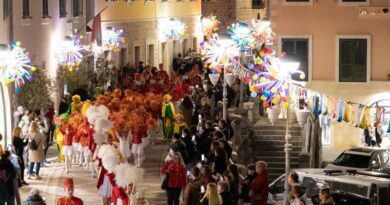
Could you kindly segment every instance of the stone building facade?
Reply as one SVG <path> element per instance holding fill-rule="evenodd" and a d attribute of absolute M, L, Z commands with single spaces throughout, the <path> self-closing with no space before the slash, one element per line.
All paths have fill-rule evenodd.
<path fill-rule="evenodd" d="M 121 67 L 129 63 L 135 65 L 140 61 L 157 67 L 160 63 L 164 64 L 164 68 L 168 70 L 172 68 L 172 59 L 178 54 L 187 52 L 189 48 L 197 50 L 202 37 L 200 31 L 201 4 L 200 0 L 188 1 L 143 1 L 126 2 L 128 1 L 118 1 L 108 2 L 104 0 L 97 0 L 95 3 L 95 14 L 104 9 L 101 15 L 103 32 L 108 27 L 112 27 L 116 29 L 123 29 L 127 40 L 126 44 L 122 45 L 121 51 L 113 54 L 113 58 L 117 66 Z M 180 40 L 166 40 L 161 38 L 159 30 L 165 24 L 163 23 L 170 19 L 184 22 L 187 28 L 185 33 Z"/>

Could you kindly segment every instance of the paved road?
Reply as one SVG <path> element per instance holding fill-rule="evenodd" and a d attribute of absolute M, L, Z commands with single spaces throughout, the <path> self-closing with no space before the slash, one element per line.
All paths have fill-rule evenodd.
<path fill-rule="evenodd" d="M 20 188 L 20 190 L 22 201 L 27 198 L 29 190 L 32 188 L 36 188 L 42 191 L 48 205 L 52 205 L 56 204 L 56 200 L 60 197 L 65 195 L 65 191 L 62 182 L 65 177 L 72 177 L 75 182 L 75 196 L 82 198 L 85 204 L 90 205 L 101 205 L 102 201 L 100 197 L 97 193 L 96 183 L 97 179 L 91 177 L 90 173 L 83 168 L 77 165 L 73 166 L 69 174 L 66 174 L 64 164 L 58 162 L 56 149 L 52 146 L 49 151 L 49 157 L 48 159 L 51 163 L 46 167 L 41 169 L 42 180 L 25 180 L 31 185 Z M 155 205 L 166 204 L 165 193 L 160 187 L 161 179 L 159 171 L 162 163 L 162 159 L 166 156 L 166 146 L 160 139 L 160 143 L 153 145 L 149 145 L 145 150 L 146 158 L 143 167 L 145 168 L 144 183 L 137 188 L 138 191 L 145 191 L 145 196 L 150 202 L 150 204 Z"/>

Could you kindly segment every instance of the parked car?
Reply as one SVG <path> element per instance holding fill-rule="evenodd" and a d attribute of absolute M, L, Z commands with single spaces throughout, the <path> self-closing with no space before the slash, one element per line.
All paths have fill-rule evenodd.
<path fill-rule="evenodd" d="M 324 168 L 329 169 L 345 170 L 350 169 L 362 170 L 379 172 L 387 174 L 390 174 L 390 152 L 385 149 L 373 148 L 352 148 L 341 153 L 332 163 L 329 164 Z"/>
<path fill-rule="evenodd" d="M 378 174 L 373 172 L 364 171 L 364 175 L 357 171 L 352 174 L 345 171 L 339 170 L 313 169 L 296 169 L 291 170 L 297 172 L 300 181 L 305 187 L 305 196 L 307 197 L 308 205 L 315 204 L 317 202 L 310 199 L 315 199 L 322 187 L 329 187 L 332 193 L 335 197 L 335 201 L 338 202 L 337 205 L 381 205 L 390 205 L 390 179 L 376 176 L 368 176 L 371 174 Z M 270 186 L 270 193 L 274 204 L 282 204 L 283 200 L 285 175 L 282 175 L 268 186 Z"/>

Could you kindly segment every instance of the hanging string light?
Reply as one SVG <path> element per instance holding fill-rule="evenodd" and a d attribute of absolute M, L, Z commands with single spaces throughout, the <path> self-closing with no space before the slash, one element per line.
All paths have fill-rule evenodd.
<path fill-rule="evenodd" d="M 60 65 L 65 66 L 70 70 L 68 71 L 73 71 L 75 68 L 77 71 L 83 58 L 83 51 L 86 49 L 82 44 L 79 36 L 75 35 L 71 35 L 73 36 L 66 36 L 64 41 L 62 42 L 61 43 L 59 48 L 57 52 L 57 58 Z"/>
<path fill-rule="evenodd" d="M 124 32 L 122 29 L 116 29 L 111 27 L 107 27 L 103 34 L 103 39 L 104 45 L 108 50 L 112 50 L 116 52 L 118 52 L 120 48 L 121 43 L 125 43 Z"/>

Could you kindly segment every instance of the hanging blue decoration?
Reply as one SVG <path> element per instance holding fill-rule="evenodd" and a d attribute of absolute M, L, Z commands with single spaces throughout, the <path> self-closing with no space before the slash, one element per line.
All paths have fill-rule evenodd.
<path fill-rule="evenodd" d="M 254 67 L 255 66 L 251 63 L 250 64 L 249 62 L 248 67 L 251 71 Z"/>
<path fill-rule="evenodd" d="M 390 135 L 390 122 L 389 120 L 388 130 L 387 128 L 387 133 L 389 133 Z"/>
<path fill-rule="evenodd" d="M 257 98 L 257 92 L 251 92 L 251 97 L 255 98 L 256 96 Z"/>
<path fill-rule="evenodd" d="M 338 123 L 342 122 L 343 116 L 343 103 L 340 99 L 339 101 L 338 112 L 338 117 L 337 122 L 340 122 Z"/>

